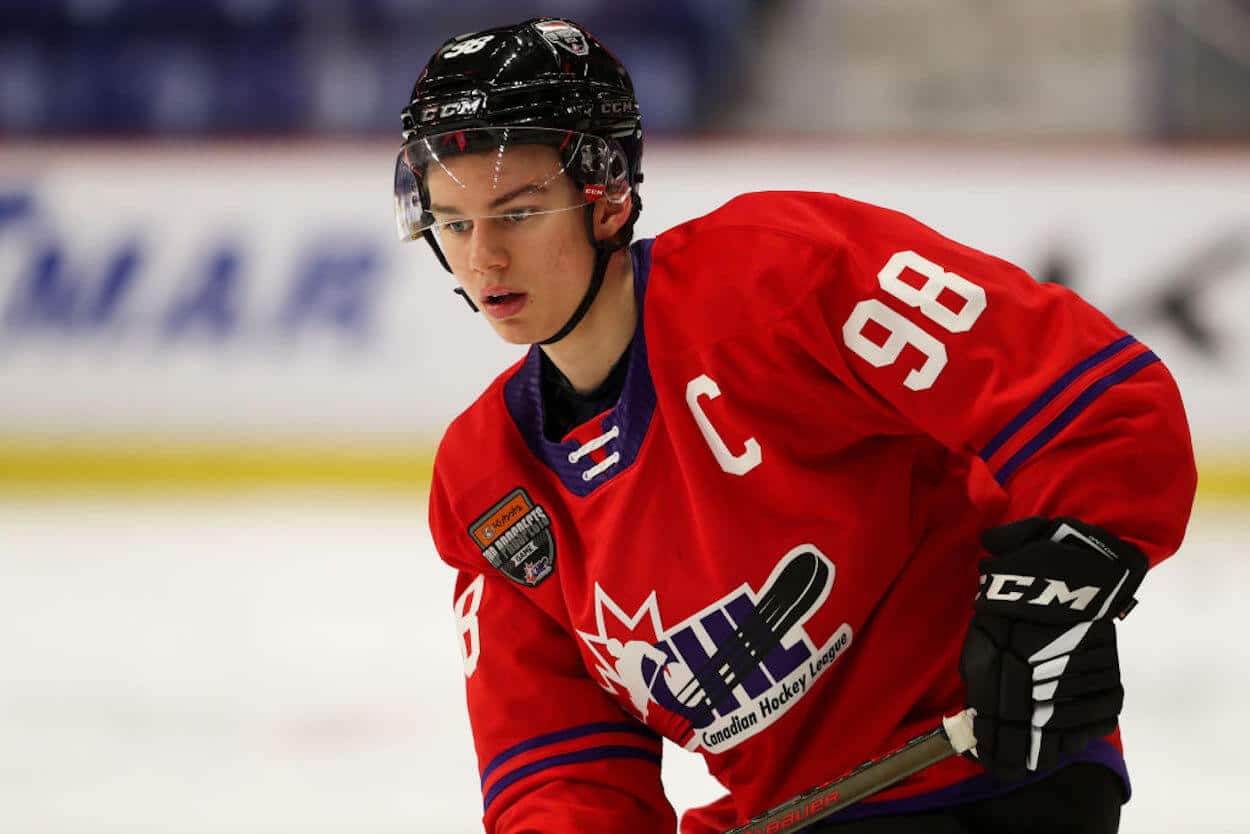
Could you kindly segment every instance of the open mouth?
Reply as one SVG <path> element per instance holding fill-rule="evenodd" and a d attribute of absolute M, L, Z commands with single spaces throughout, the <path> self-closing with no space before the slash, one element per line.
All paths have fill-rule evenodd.
<path fill-rule="evenodd" d="M 501 291 L 499 292 L 489 292 L 483 295 L 483 308 L 486 313 L 496 319 L 509 317 L 516 314 L 525 307 L 528 295 L 522 292 Z"/>

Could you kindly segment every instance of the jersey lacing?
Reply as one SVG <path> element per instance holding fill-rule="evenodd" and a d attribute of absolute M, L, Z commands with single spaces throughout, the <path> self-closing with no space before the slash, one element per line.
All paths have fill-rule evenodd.
<path fill-rule="evenodd" d="M 613 426 L 610 430 L 590 440 L 568 455 L 569 462 L 574 464 L 587 455 L 602 447 L 620 434 L 619 426 Z M 620 461 L 620 451 L 614 451 L 599 463 L 582 472 L 582 480 L 588 482 Z"/>

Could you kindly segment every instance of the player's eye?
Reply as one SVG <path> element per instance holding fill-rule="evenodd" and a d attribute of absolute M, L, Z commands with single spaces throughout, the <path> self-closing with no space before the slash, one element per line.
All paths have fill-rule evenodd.
<path fill-rule="evenodd" d="M 502 215 L 502 219 L 509 224 L 515 224 L 520 223 L 533 216 L 539 213 L 538 210 L 531 208 L 518 208 L 508 210 Z"/>
<path fill-rule="evenodd" d="M 464 234 L 471 230 L 472 226 L 472 220 L 462 219 L 464 220 L 454 220 L 443 222 L 443 228 L 448 231 L 454 234 Z"/>

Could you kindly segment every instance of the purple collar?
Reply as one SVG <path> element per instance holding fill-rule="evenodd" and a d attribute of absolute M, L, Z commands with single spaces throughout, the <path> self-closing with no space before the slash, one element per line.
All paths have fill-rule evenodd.
<path fill-rule="evenodd" d="M 596 472 L 596 464 L 588 455 L 570 463 L 570 455 L 582 445 L 574 438 L 563 442 L 548 441 L 543 434 L 544 417 L 540 383 L 540 347 L 532 346 L 521 368 L 504 383 L 505 402 L 510 415 L 534 455 L 556 474 L 567 490 L 583 498 L 634 463 L 649 426 L 657 401 L 647 361 L 647 353 L 643 325 L 643 307 L 654 239 L 644 239 L 630 245 L 638 310 L 638 324 L 633 340 L 623 389 L 615 405 L 608 411 L 589 422 L 598 424 L 589 431 L 592 436 L 618 428 L 619 434 L 601 446 L 596 458 L 617 455 L 615 463 Z M 586 434 L 584 426 L 572 432 L 578 435 Z"/>

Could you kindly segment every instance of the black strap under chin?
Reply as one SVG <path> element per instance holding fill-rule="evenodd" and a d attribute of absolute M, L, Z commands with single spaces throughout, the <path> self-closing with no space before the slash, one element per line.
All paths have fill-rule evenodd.
<path fill-rule="evenodd" d="M 594 215 L 594 203 L 586 205 L 584 212 L 585 228 L 588 240 L 596 253 L 592 276 L 587 290 L 577 308 L 563 326 L 552 336 L 536 344 L 548 345 L 563 339 L 579 324 L 589 310 L 603 284 L 611 254 L 623 247 L 623 244 L 597 241 L 594 235 L 593 219 Z"/>
<path fill-rule="evenodd" d="M 435 254 L 439 262 L 447 272 L 454 274 L 432 231 L 427 229 L 422 232 L 424 238 Z M 480 310 L 465 290 L 461 287 L 457 287 L 452 291 L 461 296 L 475 314 Z"/>
<path fill-rule="evenodd" d="M 613 250 L 603 245 L 597 245 L 594 269 L 589 286 L 577 308 L 563 326 L 552 336 L 536 344 L 547 345 L 557 342 L 565 337 L 581 322 L 593 303 L 604 281 L 607 265 Z"/>

